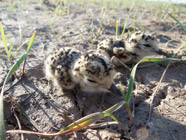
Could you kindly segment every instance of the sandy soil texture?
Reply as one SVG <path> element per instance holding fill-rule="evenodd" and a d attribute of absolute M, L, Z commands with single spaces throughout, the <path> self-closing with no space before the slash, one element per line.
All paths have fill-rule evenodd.
<path fill-rule="evenodd" d="M 98 4 L 84 4 L 72 3 L 68 5 L 63 5 L 56 11 L 57 4 L 43 4 L 31 2 L 29 3 L 16 3 L 13 8 L 6 2 L 0 1 L 0 20 L 3 24 L 5 33 L 11 42 L 14 42 L 14 50 L 26 40 L 30 38 L 35 30 L 37 32 L 34 44 L 30 50 L 26 65 L 27 76 L 20 80 L 12 78 L 7 85 L 4 100 L 4 107 L 6 130 L 15 129 L 19 129 L 18 124 L 19 121 L 23 130 L 30 130 L 51 133 L 57 132 L 76 120 L 91 113 L 104 110 L 121 101 L 123 98 L 112 94 L 106 94 L 104 102 L 102 104 L 102 94 L 83 95 L 71 93 L 63 93 L 59 88 L 55 86 L 51 88 L 44 74 L 44 61 L 50 53 L 62 47 L 73 47 L 82 50 L 96 49 L 96 42 L 108 37 L 115 36 L 115 21 L 118 19 L 126 19 L 129 13 L 129 9 L 117 9 L 109 7 L 103 7 Z M 167 64 L 146 65 L 138 69 L 136 75 L 134 92 L 130 107 L 133 112 L 135 124 L 132 128 L 125 106 L 113 114 L 125 127 L 125 132 L 110 118 L 106 118 L 97 123 L 105 124 L 103 126 L 91 129 L 83 130 L 69 135 L 52 138 L 43 138 L 31 135 L 24 135 L 24 139 L 51 139 L 60 140 L 73 139 L 80 140 L 84 139 L 99 140 L 116 140 L 123 139 L 128 140 L 133 139 L 138 140 L 186 140 L 186 65 L 184 62 L 178 62 L 170 65 L 160 85 L 158 84 Z M 177 24 L 171 18 L 154 16 L 150 11 L 142 9 L 136 9 L 136 26 L 141 25 L 146 31 L 155 33 L 159 42 L 160 48 L 167 51 L 173 52 L 184 43 L 181 40 L 186 39 L 186 31 L 179 26 L 174 26 Z M 11 64 L 7 59 L 2 40 L 0 40 L 0 84 L 1 87 L 6 75 L 11 68 Z M 120 81 L 126 92 L 129 79 L 130 73 L 126 68 L 122 67 L 117 69 L 115 80 L 115 84 L 119 86 Z M 38 128 L 34 127 L 23 114 L 20 109 L 9 99 L 10 94 L 23 108 L 31 119 L 37 124 Z M 150 105 L 153 93 L 157 89 L 154 101 L 153 112 L 149 121 L 149 115 Z M 26 51 L 28 43 L 27 42 L 14 57 L 14 62 Z M 7 138 L 19 140 L 22 137 L 18 134 L 7 134 Z M 133 26 L 133 16 L 128 19 L 129 26 Z M 20 68 L 17 73 L 19 79 L 22 72 Z M 123 23 L 118 30 L 120 34 L 123 28 Z M 178 52 L 183 55 L 186 51 L 182 50 Z M 184 19 L 185 15 L 183 13 L 180 18 Z M 186 25 L 186 21 L 182 24 Z"/>

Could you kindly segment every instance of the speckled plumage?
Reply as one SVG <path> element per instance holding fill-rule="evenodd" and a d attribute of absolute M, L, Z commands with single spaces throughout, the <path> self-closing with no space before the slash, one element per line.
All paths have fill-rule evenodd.
<path fill-rule="evenodd" d="M 155 36 L 152 35 L 141 31 L 136 31 L 135 33 L 129 34 L 123 39 L 114 39 L 112 38 L 106 39 L 102 41 L 98 44 L 98 52 L 103 54 L 108 57 L 107 58 L 111 59 L 114 56 L 118 58 L 121 61 L 126 64 L 129 64 L 136 63 L 145 57 L 151 55 L 159 54 L 161 53 L 163 54 L 161 50 L 160 50 L 158 46 L 158 42 L 156 40 Z M 113 64 L 117 66 L 120 65 L 121 65 L 121 63 L 115 59 L 113 60 Z"/>
<path fill-rule="evenodd" d="M 88 93 L 101 92 L 107 92 L 111 85 L 113 81 L 113 79 L 115 72 L 113 68 L 113 66 L 109 59 L 108 59 L 104 56 L 94 51 L 82 52 L 78 50 L 70 48 L 63 48 L 54 53 L 48 56 L 48 57 L 45 63 L 46 75 L 49 78 L 56 83 L 57 83 L 57 85 L 63 89 L 68 89 L 72 90 L 76 87 L 79 87 L 81 91 Z"/>
<path fill-rule="evenodd" d="M 52 81 L 53 81 L 62 88 L 67 89 L 73 89 L 76 85 L 73 81 L 72 76 L 71 78 L 72 69 L 76 60 L 81 56 L 81 54 L 78 50 L 67 47 L 68 48 L 61 48 L 61 49 L 56 51 L 48 56 L 46 61 L 45 62 L 45 69 L 46 77 Z"/>
<path fill-rule="evenodd" d="M 74 66 L 73 73 L 72 72 L 75 82 L 80 84 L 81 90 L 87 92 L 108 92 L 108 90 L 110 87 L 113 81 L 113 78 L 115 73 L 112 63 L 104 56 L 100 54 L 93 51 L 89 51 L 82 55 L 76 62 Z"/>

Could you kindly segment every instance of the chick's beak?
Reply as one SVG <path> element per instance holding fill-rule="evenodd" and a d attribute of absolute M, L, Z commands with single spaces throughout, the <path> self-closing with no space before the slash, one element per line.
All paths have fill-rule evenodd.
<path fill-rule="evenodd" d="M 110 91 L 116 94 L 121 96 L 122 94 L 120 90 L 115 86 L 116 85 L 112 83 L 109 89 L 109 91 Z"/>
<path fill-rule="evenodd" d="M 165 52 L 160 49 L 157 51 L 157 54 L 163 55 L 169 57 L 167 56 L 171 56 L 169 54 Z"/>

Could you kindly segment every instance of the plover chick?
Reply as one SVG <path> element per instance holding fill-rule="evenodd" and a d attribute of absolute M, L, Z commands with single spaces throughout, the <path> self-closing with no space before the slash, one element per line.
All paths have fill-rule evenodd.
<path fill-rule="evenodd" d="M 98 52 L 104 54 L 108 58 L 110 59 L 114 57 L 112 56 L 115 56 L 117 59 L 115 59 L 113 59 L 113 64 L 117 66 L 119 66 L 122 64 L 117 60 L 118 59 L 119 59 L 122 63 L 129 64 L 137 63 L 138 62 L 142 59 L 147 56 L 158 54 L 167 56 L 167 54 L 161 50 L 158 46 L 158 42 L 156 40 L 155 36 L 146 33 L 141 31 L 138 31 L 131 34 L 130 34 L 123 39 L 114 39 L 112 38 L 104 40 L 98 44 Z"/>
<path fill-rule="evenodd" d="M 68 89 L 73 90 L 77 88 L 78 87 L 82 92 L 89 93 L 107 92 L 111 91 L 120 94 L 120 91 L 115 87 L 113 83 L 113 79 L 115 72 L 115 71 L 112 64 L 109 59 L 105 57 L 105 56 L 94 51 L 90 51 L 86 52 L 83 53 L 77 50 L 70 48 L 63 48 L 53 54 L 49 55 L 45 63 L 46 75 L 49 78 L 56 83 L 62 89 Z"/>
<path fill-rule="evenodd" d="M 72 71 L 73 67 L 73 66 L 75 62 L 81 55 L 80 51 L 67 47 L 65 48 L 61 48 L 61 49 L 56 51 L 48 56 L 45 62 L 45 73 L 47 78 L 58 85 L 63 89 L 73 89 L 76 85 L 76 84 L 73 80 L 71 76 Z"/>
<path fill-rule="evenodd" d="M 75 63 L 72 73 L 74 80 L 77 83 L 79 83 L 81 91 L 88 92 L 88 93 L 99 92 L 108 92 L 113 82 L 113 78 L 115 74 L 115 71 L 111 62 L 104 56 L 94 51 L 88 51 L 79 58 Z"/>
<path fill-rule="evenodd" d="M 132 54 L 132 58 L 130 62 L 129 60 L 129 63 L 136 63 L 140 61 L 142 59 L 147 56 L 154 55 L 161 55 L 168 56 L 168 54 L 163 51 L 158 47 L 158 43 L 155 36 L 151 34 L 140 31 L 138 31 L 134 33 L 125 41 L 125 48 L 127 52 Z"/>
<path fill-rule="evenodd" d="M 128 53 L 125 48 L 125 44 L 123 40 L 119 39 L 109 38 L 104 40 L 99 43 L 97 49 L 98 53 L 100 53 L 104 55 L 109 59 L 113 61 L 111 62 L 116 66 L 121 65 L 121 63 L 117 61 L 119 60 L 118 59 L 121 61 L 121 62 L 126 64 L 127 63 L 132 59 L 131 53 Z M 113 58 L 113 56 L 117 57 L 117 59 L 112 59 Z"/>

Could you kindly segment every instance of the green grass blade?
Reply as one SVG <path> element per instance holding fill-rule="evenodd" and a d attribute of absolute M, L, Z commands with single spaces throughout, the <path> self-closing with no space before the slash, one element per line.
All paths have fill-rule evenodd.
<path fill-rule="evenodd" d="M 136 70 L 136 68 L 135 66 L 130 76 L 129 84 L 128 89 L 127 96 L 126 100 L 128 104 L 129 103 L 131 98 L 133 88 L 133 84 Z"/>
<path fill-rule="evenodd" d="M 102 112 L 107 113 L 109 113 L 110 114 L 116 111 L 123 106 L 125 102 L 124 101 L 120 101 L 120 102 L 116 104 L 104 111 Z"/>
<path fill-rule="evenodd" d="M 123 37 L 125 32 L 128 27 L 128 20 L 132 13 L 132 10 L 135 4 L 135 0 L 133 0 L 133 1 L 131 5 L 130 9 L 128 13 L 129 13 L 126 19 L 125 18 L 125 22 L 121 36 L 122 39 Z"/>
<path fill-rule="evenodd" d="M 13 50 L 14 45 L 15 44 L 11 42 L 5 34 L 5 38 L 6 42 L 7 43 L 11 44 L 8 46 L 12 46 L 8 48 L 10 49 L 8 50 L 10 55 L 12 48 Z"/>
<path fill-rule="evenodd" d="M 3 97 L 1 92 L 0 101 L 0 139 L 2 140 L 6 140 L 6 134 L 5 130 L 4 117 L 4 112 L 3 101 Z"/>
<path fill-rule="evenodd" d="M 133 84 L 136 72 L 137 67 L 140 63 L 145 62 L 165 62 L 176 61 L 180 61 L 180 59 L 172 58 L 148 58 L 144 59 L 140 61 L 134 66 L 130 75 L 130 77 L 128 89 L 126 100 L 128 104 L 129 103 L 131 98 L 133 88 Z"/>
<path fill-rule="evenodd" d="M 186 30 L 186 28 L 179 20 L 169 13 L 168 15 L 174 20 L 185 30 Z"/>
<path fill-rule="evenodd" d="M 35 39 L 36 31 L 35 31 L 30 40 L 30 42 L 27 49 L 27 56 L 30 49 L 33 44 Z M 23 65 L 23 69 L 22 76 L 26 75 L 25 74 L 25 69 L 26 59 L 28 58 L 25 58 Z"/>
<path fill-rule="evenodd" d="M 54 36 L 55 34 L 55 32 L 51 21 L 50 23 L 50 27 L 53 34 Z"/>
<path fill-rule="evenodd" d="M 134 8 L 133 23 L 133 32 L 137 31 L 136 30 L 136 8 Z"/>
<path fill-rule="evenodd" d="M 120 89 L 122 94 L 124 98 L 124 101 L 127 101 L 126 98 L 124 91 L 124 87 L 123 89 L 122 85 L 120 81 Z"/>
<path fill-rule="evenodd" d="M 59 132 L 60 133 L 67 132 L 71 133 L 72 132 L 77 131 L 83 128 L 88 126 L 93 123 L 96 122 L 96 121 L 108 116 L 108 114 L 110 114 L 116 111 L 120 108 L 122 107 L 125 102 L 123 101 L 120 102 L 114 105 L 108 109 L 102 112 L 99 112 L 93 113 L 82 118 L 69 125 L 69 126 Z"/>
<path fill-rule="evenodd" d="M 26 41 L 22 43 L 13 53 L 15 55 L 25 44 L 29 41 Z"/>
<path fill-rule="evenodd" d="M 5 37 L 3 26 L 1 22 L 0 21 L 0 26 L 1 34 L 3 42 L 6 52 L 8 56 L 9 59 L 10 53 L 7 46 L 6 39 L 6 35 Z"/>
<path fill-rule="evenodd" d="M 36 33 L 36 31 L 35 31 L 31 38 L 30 42 L 27 49 L 27 55 L 29 51 L 34 42 L 35 37 Z"/>
<path fill-rule="evenodd" d="M 130 16 L 130 13 L 125 20 L 124 26 L 121 34 L 121 38 L 123 38 L 125 31 L 126 33 L 126 29 L 128 26 L 128 20 Z"/>
<path fill-rule="evenodd" d="M 10 78 L 20 65 L 26 58 L 27 56 L 27 54 L 23 54 L 25 55 L 22 55 L 20 59 L 13 65 L 11 69 L 7 75 L 5 80 L 4 81 L 1 92 L 0 99 L 0 138 L 1 140 L 5 140 L 6 138 L 5 128 L 4 119 L 4 113 L 3 102 L 3 98 L 4 88 L 6 84 Z"/>
<path fill-rule="evenodd" d="M 136 24 L 141 30 L 145 30 L 146 29 L 142 26 L 136 23 Z"/>
<path fill-rule="evenodd" d="M 69 125 L 64 129 L 60 131 L 57 133 L 52 134 L 42 133 L 35 132 L 31 131 L 17 130 L 10 130 L 6 132 L 9 133 L 19 133 L 32 134 L 41 136 L 50 137 L 64 135 L 71 134 L 69 133 L 75 132 L 81 129 L 86 128 L 91 124 L 95 122 L 96 121 L 108 116 L 110 117 L 118 123 L 123 130 L 124 130 L 124 128 L 120 122 L 111 114 L 112 113 L 120 108 L 121 107 L 122 107 L 125 102 L 123 101 L 122 101 L 117 104 L 116 104 L 110 108 L 102 112 L 99 112 L 93 113 L 82 118 Z M 111 113 L 109 113 L 110 111 Z"/>
<path fill-rule="evenodd" d="M 128 26 L 128 24 L 126 22 L 125 24 L 122 31 L 121 36 L 122 39 L 124 35 L 124 33 L 125 33 Z"/>
<path fill-rule="evenodd" d="M 28 54 L 23 54 L 19 59 L 12 67 L 7 76 L 5 80 L 5 84 L 6 84 L 14 72 L 18 69 L 22 62 L 26 59 L 27 55 Z"/>
<path fill-rule="evenodd" d="M 15 45 L 13 44 L 11 44 L 11 46 L 9 50 L 9 52 L 11 52 Z"/>
<path fill-rule="evenodd" d="M 118 38 L 119 26 L 119 20 L 117 20 L 116 23 L 116 38 Z"/>
<path fill-rule="evenodd" d="M 124 132 L 125 130 L 125 129 L 121 123 L 114 117 L 114 115 L 107 113 L 105 113 L 104 116 L 107 117 L 107 116 L 110 117 L 119 124 L 119 125 L 123 130 Z"/>
<path fill-rule="evenodd" d="M 60 133 L 61 133 L 69 131 L 69 133 L 80 130 L 81 129 L 88 126 L 89 125 L 95 122 L 96 121 L 101 119 L 104 118 L 104 113 L 100 112 L 95 112 L 97 113 L 93 113 L 82 118 L 76 121 L 68 126 L 64 129 L 59 132 Z"/>

